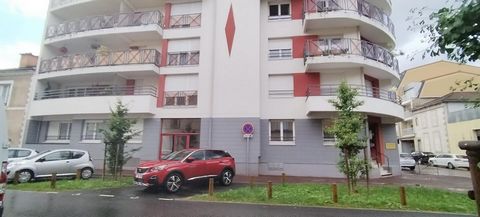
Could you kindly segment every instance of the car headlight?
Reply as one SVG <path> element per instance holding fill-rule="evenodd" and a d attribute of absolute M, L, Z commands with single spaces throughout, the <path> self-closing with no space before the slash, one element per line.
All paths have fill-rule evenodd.
<path fill-rule="evenodd" d="M 164 169 L 165 169 L 166 165 L 160 165 L 162 166 L 157 166 L 150 168 L 150 172 L 155 172 L 160 171 Z"/>

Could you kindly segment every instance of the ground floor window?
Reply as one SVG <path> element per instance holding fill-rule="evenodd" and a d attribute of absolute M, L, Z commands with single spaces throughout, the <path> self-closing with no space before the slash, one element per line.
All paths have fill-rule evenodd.
<path fill-rule="evenodd" d="M 200 127 L 201 119 L 162 119 L 162 124 L 161 151 L 160 156 L 162 157 L 167 155 L 172 152 L 181 150 L 186 149 L 196 149 L 200 148 Z"/>
<path fill-rule="evenodd" d="M 273 120 L 269 120 L 269 127 L 270 128 L 269 135 L 270 145 L 294 145 L 295 143 L 295 127 L 294 120 L 284 120 L 277 119 Z"/>
<path fill-rule="evenodd" d="M 49 121 L 48 124 L 46 139 L 46 141 L 66 141 L 70 140 L 70 136 L 72 123 L 68 121 Z"/>
<path fill-rule="evenodd" d="M 105 128 L 105 121 L 103 120 L 85 120 L 84 123 L 83 129 L 82 140 L 87 141 L 98 141 L 103 139 L 103 135 L 100 130 Z"/>
<path fill-rule="evenodd" d="M 335 145 L 335 140 L 336 142 L 335 135 L 333 134 L 329 133 L 327 129 L 328 129 L 334 125 L 334 121 L 331 119 L 326 119 L 322 120 L 322 127 L 323 139 L 324 145 Z"/>

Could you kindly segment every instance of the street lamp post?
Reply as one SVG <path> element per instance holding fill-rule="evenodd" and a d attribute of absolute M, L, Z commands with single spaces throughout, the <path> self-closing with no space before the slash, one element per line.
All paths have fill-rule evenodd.
<path fill-rule="evenodd" d="M 459 144 L 460 149 L 465 150 L 469 161 L 469 165 L 471 176 L 473 186 L 474 198 L 476 201 L 477 209 L 477 213 L 479 217 L 480 217 L 480 185 L 479 187 L 480 181 L 480 169 L 478 165 L 479 165 L 480 161 L 480 141 L 460 141 Z"/>

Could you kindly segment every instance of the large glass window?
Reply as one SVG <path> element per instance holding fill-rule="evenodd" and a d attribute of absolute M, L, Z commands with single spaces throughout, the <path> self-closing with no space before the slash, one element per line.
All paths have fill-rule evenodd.
<path fill-rule="evenodd" d="M 322 121 L 322 127 L 323 137 L 324 145 L 334 145 L 335 143 L 335 137 L 333 134 L 329 133 L 327 129 L 328 129 L 333 126 L 334 123 L 333 120 L 329 119 L 326 119 Z"/>
<path fill-rule="evenodd" d="M 270 120 L 270 144 L 275 145 L 290 145 L 294 144 L 295 138 L 295 129 L 294 120 Z"/>
<path fill-rule="evenodd" d="M 101 129 L 104 129 L 105 125 L 105 122 L 102 120 L 86 120 L 84 123 L 84 127 L 83 131 L 82 140 L 99 140 L 103 139 L 103 134 L 101 133 Z"/>
<path fill-rule="evenodd" d="M 290 38 L 282 38 L 280 39 L 269 39 L 268 43 L 269 49 L 269 59 L 272 60 L 287 59 L 291 59 L 292 57 L 292 39 Z"/>
<path fill-rule="evenodd" d="M 271 2 L 269 5 L 269 18 L 270 20 L 285 19 L 289 19 L 291 14 L 290 9 L 290 2 L 284 2 L 280 3 L 276 2 Z"/>
<path fill-rule="evenodd" d="M 70 136 L 71 128 L 72 125 L 71 122 L 65 121 L 51 121 L 49 122 L 48 123 L 48 127 L 46 139 L 48 141 L 70 140 Z"/>
<path fill-rule="evenodd" d="M 12 83 L 8 82 L 9 83 L 0 83 L 0 102 L 5 103 L 3 104 L 8 105 L 10 99 Z"/>

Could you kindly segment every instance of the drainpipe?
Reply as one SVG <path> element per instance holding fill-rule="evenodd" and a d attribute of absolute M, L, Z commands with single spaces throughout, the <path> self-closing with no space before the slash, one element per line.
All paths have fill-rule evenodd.
<path fill-rule="evenodd" d="M 465 150 L 469 161 L 469 165 L 471 176 L 472 183 L 473 187 L 473 194 L 469 193 L 470 198 L 476 200 L 477 209 L 477 213 L 479 217 L 480 217 L 480 185 L 479 187 L 480 181 L 480 170 L 479 166 L 480 160 L 480 141 L 460 141 L 458 144 L 460 149 Z"/>

